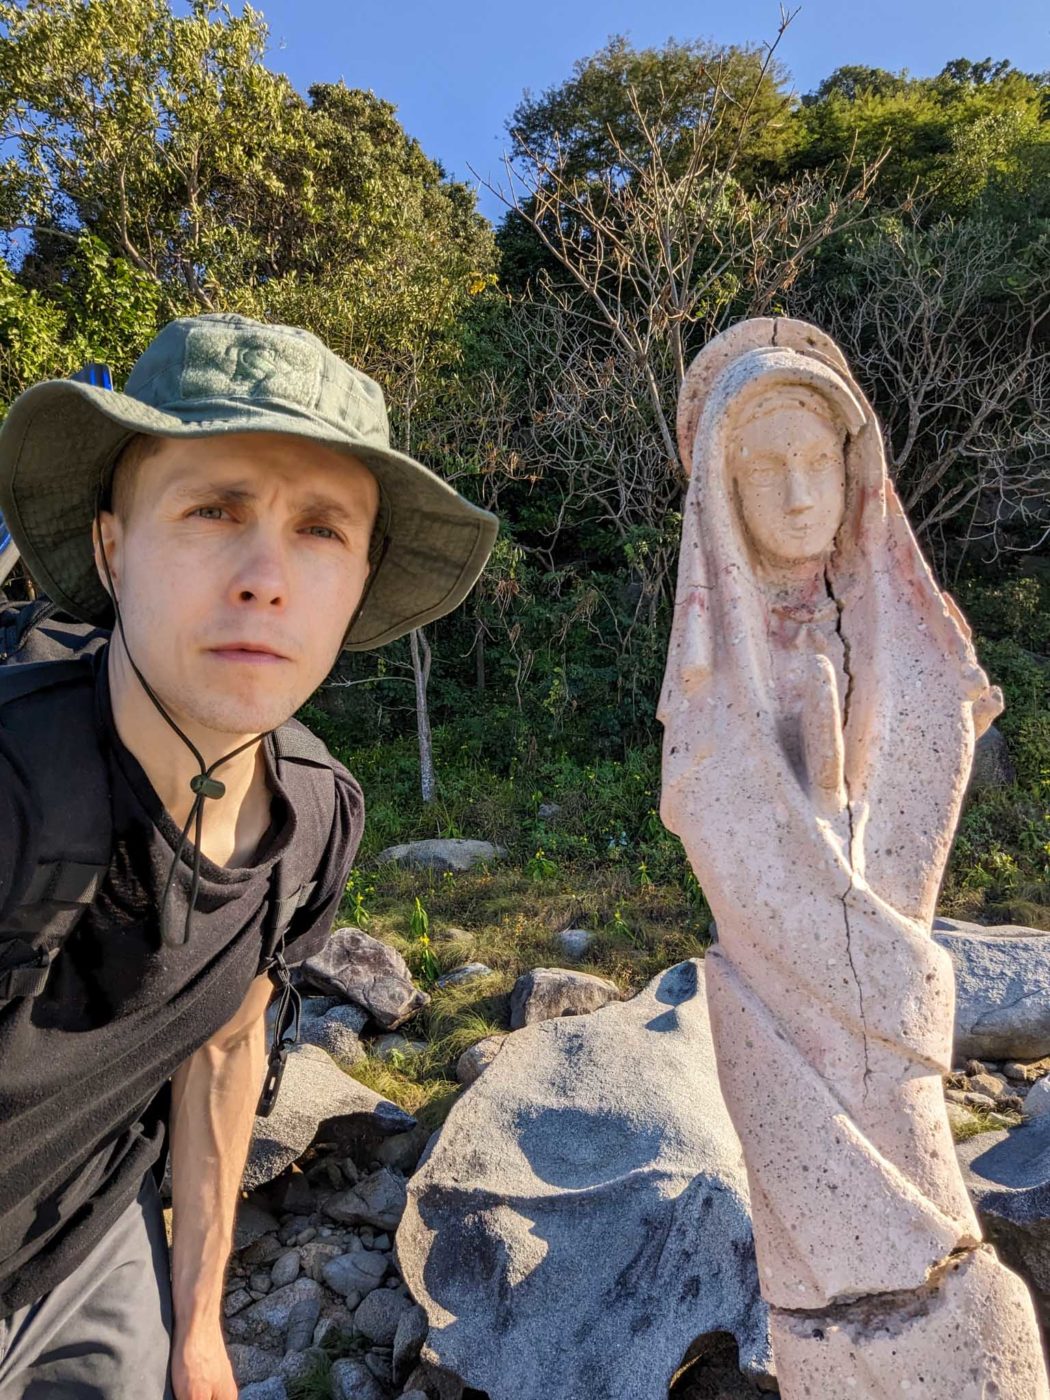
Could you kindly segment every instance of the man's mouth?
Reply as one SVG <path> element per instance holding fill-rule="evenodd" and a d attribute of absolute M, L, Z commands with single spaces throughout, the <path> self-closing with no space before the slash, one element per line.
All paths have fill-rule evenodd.
<path fill-rule="evenodd" d="M 250 664 L 270 664 L 288 661 L 288 657 L 265 644 L 237 641 L 209 649 L 210 654 L 225 660 Z"/>

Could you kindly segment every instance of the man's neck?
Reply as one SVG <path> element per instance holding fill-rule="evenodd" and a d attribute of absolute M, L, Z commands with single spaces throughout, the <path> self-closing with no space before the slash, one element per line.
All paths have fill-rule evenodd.
<path fill-rule="evenodd" d="M 114 725 L 122 742 L 140 764 L 163 805 L 180 829 L 185 825 L 196 795 L 189 784 L 201 770 L 192 752 L 160 714 L 131 667 L 118 637 L 108 647 L 107 670 Z M 214 775 L 226 787 L 223 798 L 204 800 L 201 850 L 208 858 L 221 865 L 245 863 L 258 843 L 269 822 L 270 800 L 261 740 L 221 765 Z M 170 715 L 200 752 L 208 766 L 256 736 L 219 733 L 169 710 Z"/>

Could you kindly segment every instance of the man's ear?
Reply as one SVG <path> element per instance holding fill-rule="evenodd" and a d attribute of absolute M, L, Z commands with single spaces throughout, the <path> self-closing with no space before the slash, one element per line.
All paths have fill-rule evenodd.
<path fill-rule="evenodd" d="M 119 601 L 120 571 L 120 549 L 122 541 L 121 522 L 115 514 L 109 511 L 100 510 L 96 514 L 92 526 L 92 535 L 95 567 L 103 587 L 115 601 Z"/>

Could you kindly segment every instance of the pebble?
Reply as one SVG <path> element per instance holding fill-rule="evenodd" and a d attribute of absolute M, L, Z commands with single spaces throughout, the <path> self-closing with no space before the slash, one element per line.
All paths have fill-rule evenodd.
<path fill-rule="evenodd" d="M 993 1099 L 997 1099 L 1000 1095 L 1009 1092 L 1009 1087 L 1005 1079 L 998 1075 L 986 1072 L 970 1076 L 969 1087 L 973 1092 L 986 1094 Z"/>
<path fill-rule="evenodd" d="M 231 1317 L 250 1305 L 253 1301 L 251 1294 L 244 1287 L 239 1287 L 232 1292 L 226 1295 L 223 1305 L 223 1312 L 226 1317 Z"/>
<path fill-rule="evenodd" d="M 395 1380 L 403 1380 L 418 1358 L 429 1331 L 429 1324 L 426 1312 L 421 1306 L 412 1303 L 408 1309 L 404 1311 L 398 1321 L 393 1344 L 392 1373 Z"/>
<path fill-rule="evenodd" d="M 386 1258 L 380 1254 L 362 1250 L 348 1253 L 331 1260 L 322 1267 L 322 1277 L 328 1286 L 348 1299 L 350 1294 L 356 1292 L 364 1294 L 379 1286 L 387 1268 Z"/>
<path fill-rule="evenodd" d="M 249 1344 L 232 1342 L 226 1347 L 235 1379 L 240 1387 L 268 1379 L 277 1372 L 282 1360 L 280 1354 Z"/>
<path fill-rule="evenodd" d="M 1043 1077 L 1036 1081 L 1029 1090 L 1024 1100 L 1023 1111 L 1027 1116 L 1041 1116 L 1050 1112 L 1050 1077 Z"/>
<path fill-rule="evenodd" d="M 365 1364 L 350 1358 L 342 1358 L 333 1364 L 330 1374 L 330 1389 L 333 1400 L 384 1400 L 384 1392 L 379 1383 Z"/>
<path fill-rule="evenodd" d="M 392 1378 L 392 1371 L 389 1353 L 382 1353 L 375 1350 L 369 1350 L 364 1357 L 365 1364 L 376 1378 L 385 1385 L 390 1385 Z"/>
<path fill-rule="evenodd" d="M 268 1379 L 247 1385 L 239 1390 L 240 1400 L 288 1400 L 287 1391 L 284 1381 L 279 1377 L 275 1376 Z"/>
<path fill-rule="evenodd" d="M 393 1344 L 400 1318 L 414 1306 L 409 1300 L 387 1288 L 375 1290 L 366 1296 L 354 1313 L 354 1328 L 373 1343 L 388 1345 Z"/>
<path fill-rule="evenodd" d="M 301 1257 L 297 1249 L 291 1249 L 279 1257 L 275 1262 L 271 1271 L 271 1281 L 273 1287 L 282 1287 L 293 1282 L 298 1277 L 301 1266 Z"/>
<path fill-rule="evenodd" d="M 382 1231 L 396 1229 L 406 1206 L 407 1194 L 404 1180 L 387 1168 L 380 1168 L 346 1191 L 338 1193 L 325 1203 L 325 1213 L 339 1223 L 371 1226 Z"/>
<path fill-rule="evenodd" d="M 321 1296 L 303 1297 L 293 1305 L 288 1318 L 285 1337 L 285 1354 L 299 1352 L 311 1345 L 314 1329 L 319 1319 L 322 1303 Z"/>
<path fill-rule="evenodd" d="M 252 1273 L 249 1280 L 249 1287 L 253 1293 L 260 1295 L 264 1295 L 268 1293 L 273 1285 L 270 1273 L 260 1270 Z"/>

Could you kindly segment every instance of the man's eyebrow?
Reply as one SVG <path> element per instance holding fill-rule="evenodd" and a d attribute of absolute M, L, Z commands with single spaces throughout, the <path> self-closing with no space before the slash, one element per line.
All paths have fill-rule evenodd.
<path fill-rule="evenodd" d="M 239 505 L 252 505 L 259 500 L 258 492 L 248 486 L 237 483 L 193 482 L 188 481 L 176 485 L 172 491 L 177 499 L 195 500 L 206 494 L 208 498 L 218 504 Z M 349 525 L 360 523 L 364 516 L 365 511 L 349 509 L 336 499 L 324 493 L 311 492 L 295 500 L 294 505 L 297 514 Z"/>

